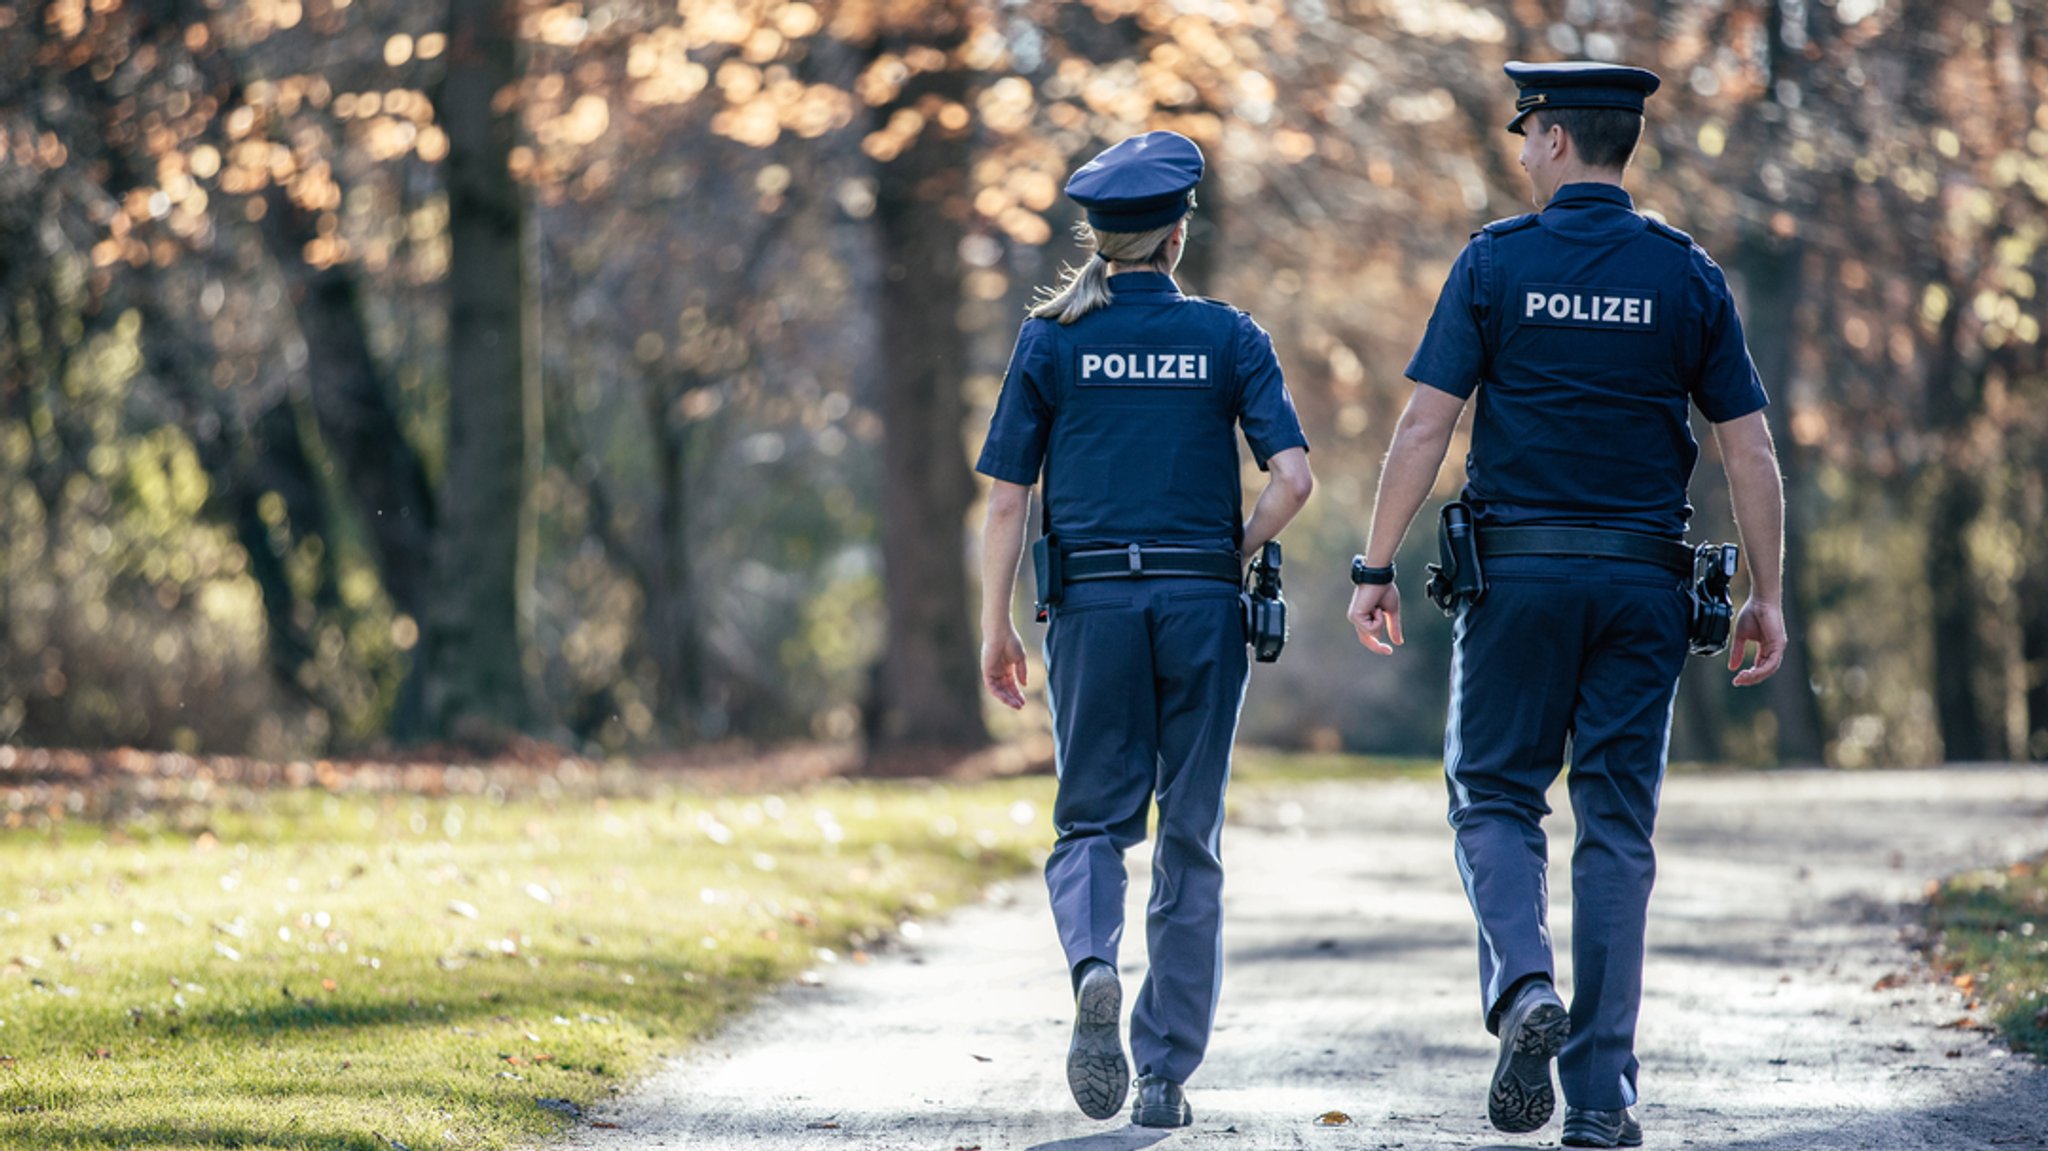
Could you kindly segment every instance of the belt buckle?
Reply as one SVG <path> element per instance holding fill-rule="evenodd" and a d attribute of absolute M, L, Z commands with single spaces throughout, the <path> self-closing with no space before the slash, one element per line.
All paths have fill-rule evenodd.
<path fill-rule="evenodd" d="M 1142 574 L 1144 570 L 1142 562 L 1142 555 L 1140 545 L 1133 543 L 1128 545 L 1127 549 L 1129 572 L 1134 575 Z"/>

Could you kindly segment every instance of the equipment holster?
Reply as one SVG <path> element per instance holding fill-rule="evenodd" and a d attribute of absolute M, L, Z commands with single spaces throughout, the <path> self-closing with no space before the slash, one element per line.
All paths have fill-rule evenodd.
<path fill-rule="evenodd" d="M 1482 597 L 1486 589 L 1470 507 L 1462 501 L 1451 501 L 1441 511 L 1438 532 L 1440 563 L 1428 565 L 1430 577 L 1425 589 L 1427 596 L 1447 615 L 1455 615 L 1460 603 L 1475 602 Z"/>
<path fill-rule="evenodd" d="M 1286 602 L 1282 596 L 1280 573 L 1283 559 L 1281 547 L 1276 540 L 1265 544 L 1258 556 L 1253 559 L 1247 574 L 1246 589 L 1241 595 L 1246 640 L 1257 662 L 1269 663 L 1276 662 L 1288 638 Z"/>
<path fill-rule="evenodd" d="M 1688 640 L 1690 653 L 1699 656 L 1716 656 L 1725 651 L 1729 641 L 1733 617 L 1730 584 L 1739 567 L 1739 547 L 1734 544 L 1703 543 L 1695 549 L 1693 582 L 1689 588 Z"/>
<path fill-rule="evenodd" d="M 1042 535 L 1032 544 L 1032 554 L 1037 593 L 1036 622 L 1045 623 L 1049 617 L 1049 609 L 1061 603 L 1064 584 L 1062 553 L 1056 539 L 1049 535 Z"/>

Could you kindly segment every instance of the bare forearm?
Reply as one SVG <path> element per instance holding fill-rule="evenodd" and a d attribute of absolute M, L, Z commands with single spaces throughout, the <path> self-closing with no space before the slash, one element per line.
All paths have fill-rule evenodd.
<path fill-rule="evenodd" d="M 985 634 L 997 633 L 1010 626 L 1010 613 L 1023 546 L 1025 521 L 1030 501 L 1030 489 L 998 482 L 989 499 L 982 549 L 982 626 Z"/>
<path fill-rule="evenodd" d="M 1779 464 L 1766 426 L 1760 415 L 1716 430 L 1730 487 L 1731 501 L 1742 546 L 1749 559 L 1752 597 L 1771 604 L 1782 604 L 1784 496 Z"/>
<path fill-rule="evenodd" d="M 1304 507 L 1313 489 L 1313 481 L 1308 465 L 1305 451 L 1295 448 L 1279 454 L 1267 463 L 1272 477 L 1258 498 L 1244 530 L 1244 552 L 1249 556 L 1277 537 Z"/>
<path fill-rule="evenodd" d="M 1384 567 L 1392 564 L 1406 531 L 1433 487 L 1465 400 L 1432 387 L 1418 383 L 1398 423 L 1382 470 L 1365 557 L 1369 566 Z"/>

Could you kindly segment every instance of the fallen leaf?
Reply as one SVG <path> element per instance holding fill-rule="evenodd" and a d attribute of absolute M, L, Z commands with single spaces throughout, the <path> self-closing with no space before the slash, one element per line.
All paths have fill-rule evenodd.
<path fill-rule="evenodd" d="M 834 1121 L 814 1121 L 806 1124 L 807 1129 L 826 1130 L 833 1130 L 840 1129 L 840 1124 Z"/>
<path fill-rule="evenodd" d="M 112 1058 L 112 1053 L 109 1048 L 101 1046 L 95 1049 L 87 1058 L 99 1060 L 107 1060 Z"/>
<path fill-rule="evenodd" d="M 336 980 L 332 978 L 324 978 L 321 985 L 324 991 L 333 992 L 338 990 L 338 984 Z"/>
<path fill-rule="evenodd" d="M 590 1122 L 590 1127 L 605 1129 L 621 1129 L 621 1125 L 616 1123 L 602 1120 L 595 1120 Z"/>
<path fill-rule="evenodd" d="M 1321 1127 L 1333 1127 L 1350 1125 L 1353 1121 L 1347 1113 L 1337 1110 L 1330 1110 L 1316 1117 L 1315 1124 Z"/>
<path fill-rule="evenodd" d="M 1908 977 L 1902 973 L 1894 972 L 1883 976 L 1873 985 L 1872 990 L 1881 992 L 1895 989 L 1906 985 L 1909 981 Z"/>
<path fill-rule="evenodd" d="M 1959 1059 L 1962 1055 L 1961 1049 L 1952 1049 L 1945 1052 L 1945 1057 L 1952 1059 Z"/>

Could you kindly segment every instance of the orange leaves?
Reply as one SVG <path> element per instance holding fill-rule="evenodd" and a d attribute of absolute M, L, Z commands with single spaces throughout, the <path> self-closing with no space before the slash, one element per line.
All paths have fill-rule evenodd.
<path fill-rule="evenodd" d="M 977 100 L 977 107 L 984 125 L 995 133 L 1007 135 L 1024 131 L 1031 126 L 1036 106 L 1035 94 L 1029 81 L 1019 76 L 1008 76 L 998 80 L 981 93 Z"/>

